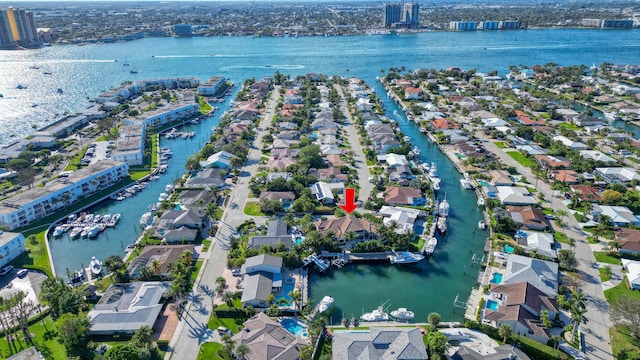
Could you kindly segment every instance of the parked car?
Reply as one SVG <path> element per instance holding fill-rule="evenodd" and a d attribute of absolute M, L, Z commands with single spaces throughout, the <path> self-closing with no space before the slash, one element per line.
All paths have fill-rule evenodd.
<path fill-rule="evenodd" d="M 20 278 L 24 278 L 28 273 L 28 270 L 26 269 L 21 269 L 17 272 L 17 276 Z"/>
<path fill-rule="evenodd" d="M 4 276 L 10 273 L 14 270 L 14 266 L 10 265 L 6 265 L 8 266 L 3 267 L 1 271 L 0 269 L 0 276 Z"/>

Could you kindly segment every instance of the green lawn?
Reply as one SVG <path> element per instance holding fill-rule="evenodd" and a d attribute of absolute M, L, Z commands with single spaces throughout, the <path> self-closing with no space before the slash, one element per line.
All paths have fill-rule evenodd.
<path fill-rule="evenodd" d="M 224 360 L 224 358 L 218 356 L 218 351 L 222 349 L 223 344 L 212 342 L 206 342 L 201 345 L 199 354 L 197 360 Z"/>
<path fill-rule="evenodd" d="M 84 147 L 72 158 L 70 160 L 67 166 L 66 166 L 64 170 L 66 171 L 73 170 L 77 170 L 81 167 L 80 162 L 80 161 L 84 156 L 88 148 L 89 147 Z"/>
<path fill-rule="evenodd" d="M 617 265 L 621 265 L 621 261 L 619 257 L 614 256 L 610 255 L 606 252 L 594 252 L 594 255 L 597 262 L 601 262 L 606 263 Z"/>
<path fill-rule="evenodd" d="M 505 142 L 494 142 L 495 145 L 499 148 L 504 149 L 508 147 Z"/>
<path fill-rule="evenodd" d="M 203 97 L 198 96 L 198 101 L 200 108 L 200 113 L 202 114 L 206 114 L 210 112 L 213 108 Z"/>
<path fill-rule="evenodd" d="M 531 167 L 533 163 L 532 162 L 531 160 L 524 155 L 518 151 L 508 151 L 506 153 L 516 160 L 519 163 L 523 166 L 527 167 Z"/>
<path fill-rule="evenodd" d="M 202 253 L 207 252 L 211 244 L 211 240 L 205 239 L 202 242 Z"/>
<path fill-rule="evenodd" d="M 203 262 L 203 260 L 197 260 L 195 264 L 195 268 L 191 273 L 191 280 L 194 281 L 195 281 L 198 275 Z"/>
<path fill-rule="evenodd" d="M 569 244 L 568 238 L 566 234 L 562 232 L 556 231 L 553 235 L 555 241 L 563 243 Z"/>
<path fill-rule="evenodd" d="M 599 268 L 599 271 L 601 282 L 605 282 L 610 280 L 611 278 L 611 269 L 603 268 Z"/>
<path fill-rule="evenodd" d="M 560 123 L 559 126 L 566 129 L 573 130 L 579 130 L 580 128 L 576 125 L 568 123 Z"/>
<path fill-rule="evenodd" d="M 610 328 L 609 331 L 611 341 L 612 351 L 613 355 L 617 358 L 620 351 L 625 350 L 632 350 L 639 351 L 640 347 L 640 342 L 632 336 L 630 331 L 627 326 L 616 325 Z"/>
<path fill-rule="evenodd" d="M 627 277 L 625 276 L 622 282 L 613 288 L 604 291 L 605 298 L 610 304 L 618 298 L 619 296 L 624 295 L 637 299 L 640 299 L 640 291 L 637 291 L 629 289 Z"/>
<path fill-rule="evenodd" d="M 50 316 L 45 317 L 45 327 L 40 320 L 28 327 L 30 332 L 35 335 L 33 342 L 40 347 L 43 343 L 49 353 L 48 356 L 44 354 L 46 358 L 57 359 L 66 359 L 67 357 L 66 351 L 63 345 L 58 341 L 54 323 Z M 0 357 L 5 358 L 32 346 L 31 344 L 27 344 L 22 334 L 19 335 L 19 340 L 14 343 L 15 348 L 11 350 L 8 343 L 3 336 L 0 340 Z"/>
<path fill-rule="evenodd" d="M 132 180 L 137 181 L 150 174 L 152 172 L 148 170 L 141 170 L 139 171 L 130 171 L 129 173 Z"/>
<path fill-rule="evenodd" d="M 251 201 L 252 202 L 247 202 L 245 206 L 244 212 L 246 215 L 257 216 L 265 216 L 265 214 L 261 212 L 260 206 L 259 202 Z"/>
<path fill-rule="evenodd" d="M 37 232 L 38 231 L 25 232 L 24 234 L 27 239 L 31 235 L 36 235 L 36 243 L 34 244 L 28 239 L 25 245 L 28 250 L 11 263 L 18 268 L 25 268 L 37 270 L 43 272 L 48 276 L 52 276 L 52 269 L 51 269 L 45 242 L 44 237 L 45 231 L 44 230 Z"/>

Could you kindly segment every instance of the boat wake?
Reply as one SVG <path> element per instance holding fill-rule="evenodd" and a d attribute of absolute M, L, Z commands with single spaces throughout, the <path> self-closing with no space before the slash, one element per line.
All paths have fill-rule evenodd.
<path fill-rule="evenodd" d="M 299 64 L 269 64 L 265 65 L 253 65 L 241 66 L 243 65 L 221 67 L 220 70 L 227 70 L 248 69 L 269 69 L 292 70 L 297 70 L 306 68 L 306 66 Z"/>

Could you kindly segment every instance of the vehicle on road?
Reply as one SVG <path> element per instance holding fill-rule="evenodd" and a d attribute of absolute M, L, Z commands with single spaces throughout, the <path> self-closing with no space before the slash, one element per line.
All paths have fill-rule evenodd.
<path fill-rule="evenodd" d="M 24 278 L 28 273 L 28 270 L 26 269 L 21 269 L 17 272 L 17 276 L 20 278 Z"/>

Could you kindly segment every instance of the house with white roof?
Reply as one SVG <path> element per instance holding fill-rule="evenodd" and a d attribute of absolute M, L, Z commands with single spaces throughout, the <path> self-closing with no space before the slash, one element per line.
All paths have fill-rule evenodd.
<path fill-rule="evenodd" d="M 547 153 L 547 150 L 537 145 L 517 145 L 515 146 L 517 150 L 523 151 L 529 155 L 543 155 Z"/>
<path fill-rule="evenodd" d="M 554 242 L 553 235 L 550 233 L 530 231 L 518 230 L 515 235 L 515 239 L 518 245 L 529 251 L 536 251 L 538 254 L 554 258 L 558 257 L 554 248 Z"/>
<path fill-rule="evenodd" d="M 494 128 L 496 127 L 505 126 L 509 126 L 509 124 L 505 121 L 501 119 L 496 117 L 497 118 L 489 118 L 480 120 L 484 123 L 484 127 Z"/>
<path fill-rule="evenodd" d="M 133 282 L 124 284 L 113 284 L 106 290 L 104 295 L 87 315 L 90 322 L 89 335 L 109 335 L 117 333 L 132 334 L 141 327 L 146 325 L 152 328 L 163 307 L 161 300 L 163 295 L 169 288 L 169 282 Z"/>
<path fill-rule="evenodd" d="M 388 206 L 384 205 L 379 211 L 379 215 L 383 216 L 383 223 L 386 227 L 395 222 L 396 226 L 394 230 L 397 233 L 401 234 L 409 232 L 413 232 L 415 222 L 420 214 L 420 210 L 411 208 Z"/>
<path fill-rule="evenodd" d="M 505 205 L 532 205 L 538 203 L 537 199 L 524 187 L 506 186 L 496 186 L 497 196 L 501 203 Z"/>
<path fill-rule="evenodd" d="M 335 199 L 331 188 L 328 183 L 322 182 L 317 182 L 310 186 L 312 195 L 315 195 L 316 199 L 324 204 L 330 204 L 334 203 Z"/>
<path fill-rule="evenodd" d="M 598 150 L 580 150 L 579 152 L 581 156 L 585 159 L 590 159 L 606 163 L 614 163 L 617 161 L 611 157 L 606 155 L 600 151 Z"/>
<path fill-rule="evenodd" d="M 640 225 L 640 219 L 634 215 L 632 211 L 626 207 L 622 206 L 610 206 L 604 205 L 592 204 L 592 214 L 594 218 L 597 218 L 600 214 L 608 216 L 615 225 L 620 226 L 636 225 Z"/>
<path fill-rule="evenodd" d="M 405 166 L 409 165 L 409 163 L 405 155 L 396 154 L 394 153 L 389 154 L 377 155 L 378 162 L 386 162 L 386 163 L 388 167 Z"/>
<path fill-rule="evenodd" d="M 553 141 L 560 141 L 562 144 L 575 150 L 585 150 L 589 147 L 585 144 L 580 142 L 574 141 L 566 137 L 558 135 L 553 137 Z"/>
<path fill-rule="evenodd" d="M 558 285 L 558 264 L 553 262 L 512 254 L 508 257 L 506 270 L 503 276 L 503 284 L 512 284 L 526 281 L 547 295 L 553 298 L 557 297 Z"/>
<path fill-rule="evenodd" d="M 204 168 L 210 167 L 223 168 L 230 168 L 232 167 L 230 163 L 231 159 L 236 156 L 225 151 L 220 151 L 210 156 L 204 161 L 200 161 L 200 166 Z"/>
<path fill-rule="evenodd" d="M 630 168 L 626 167 L 605 167 L 601 168 L 596 168 L 595 173 L 602 176 L 607 183 L 614 184 L 619 183 L 625 185 L 629 183 L 634 180 L 640 180 L 640 175 L 634 170 Z"/>
<path fill-rule="evenodd" d="M 627 278 L 632 289 L 636 290 L 640 290 L 640 261 L 636 261 L 628 259 L 622 259 L 622 267 L 627 270 Z"/>

